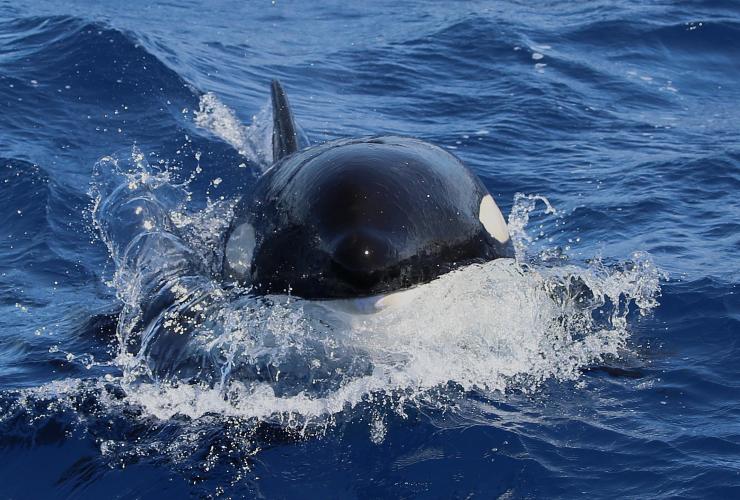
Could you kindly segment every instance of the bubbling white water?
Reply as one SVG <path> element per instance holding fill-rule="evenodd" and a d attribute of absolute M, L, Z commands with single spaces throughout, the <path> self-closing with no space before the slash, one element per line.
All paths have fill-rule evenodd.
<path fill-rule="evenodd" d="M 511 389 L 534 392 L 547 379 L 572 380 L 580 376 L 582 369 L 609 356 L 619 356 L 629 336 L 626 320 L 626 307 L 614 308 L 607 322 L 598 323 L 590 316 L 593 309 L 609 301 L 617 304 L 635 301 L 643 312 L 653 307 L 659 277 L 649 260 L 636 255 L 631 269 L 604 274 L 571 266 L 545 272 L 525 271 L 513 260 L 500 260 L 460 269 L 424 286 L 412 301 L 371 314 L 357 315 L 334 311 L 329 303 L 310 303 L 290 298 L 263 303 L 261 312 L 244 306 L 244 302 L 222 303 L 216 319 L 224 328 L 202 351 L 222 350 L 228 360 L 218 367 L 223 376 L 218 384 L 132 384 L 128 397 L 161 419 L 183 414 L 195 418 L 212 413 L 282 422 L 287 419 L 303 422 L 333 416 L 381 394 L 395 398 L 396 407 L 425 400 L 428 393 L 451 382 L 467 390 L 505 391 Z M 234 378 L 240 364 L 265 367 L 272 374 L 252 380 Z M 336 379 L 329 390 L 314 391 L 316 377 Z M 280 386 L 281 379 L 290 387 Z"/>
<path fill-rule="evenodd" d="M 624 265 L 608 268 L 597 262 L 586 268 L 570 265 L 534 266 L 527 255 L 527 220 L 540 199 L 549 213 L 554 211 L 544 197 L 517 195 L 509 220 L 517 257 L 460 268 L 416 289 L 405 300 L 370 314 L 350 312 L 332 301 L 312 302 L 289 296 L 253 297 L 245 290 L 225 288 L 212 271 L 218 264 L 220 237 L 232 212 L 219 204 L 192 212 L 182 203 L 162 211 L 170 218 L 145 229 L 146 242 L 122 247 L 111 239 L 111 222 L 103 219 L 113 212 L 96 209 L 95 216 L 117 266 L 114 285 L 124 306 L 118 325 L 121 348 L 117 361 L 125 373 L 120 381 L 130 400 L 161 420 L 180 414 L 195 418 L 214 413 L 300 426 L 329 420 L 363 402 L 392 400 L 396 408 L 429 401 L 429 394 L 451 382 L 464 391 L 535 391 L 546 379 L 569 380 L 579 377 L 582 369 L 609 356 L 619 356 L 630 334 L 626 318 L 630 302 L 645 313 L 656 305 L 660 275 L 647 256 L 637 253 Z M 133 168 L 123 169 L 116 163 L 101 163 L 98 170 L 112 169 L 123 187 L 107 195 L 101 193 L 97 208 L 117 203 L 122 188 L 133 200 L 154 200 L 158 206 L 187 196 L 170 195 L 182 187 L 173 186 L 167 174 L 152 172 L 135 151 Z M 205 265 L 196 277 L 192 269 L 165 274 L 165 285 L 175 296 L 174 302 L 142 324 L 152 276 L 164 279 L 151 271 L 167 268 L 172 248 Z M 169 344 L 183 341 L 177 335 L 188 337 L 185 346 L 173 351 Z"/>
<path fill-rule="evenodd" d="M 586 267 L 565 264 L 545 265 L 539 256 L 528 255 L 533 241 L 526 229 L 539 200 L 549 215 L 556 211 L 543 196 L 517 194 L 507 222 L 517 256 L 458 269 L 412 291 L 388 307 L 376 310 L 341 302 L 313 302 L 286 296 L 255 297 L 242 289 L 225 287 L 219 278 L 224 233 L 229 224 L 233 199 L 211 204 L 201 211 L 188 208 L 188 184 L 175 184 L 166 170 L 154 171 L 136 149 L 130 160 L 103 159 L 97 166 L 92 193 L 97 200 L 92 215 L 117 267 L 112 283 L 123 306 L 118 325 L 120 349 L 116 362 L 124 374 L 118 381 L 128 401 L 161 420 L 184 414 L 195 419 L 212 414 L 265 421 L 294 428 L 325 425 L 363 402 L 392 408 L 402 414 L 407 404 L 445 406 L 439 390 L 451 384 L 463 391 L 536 391 L 546 380 L 574 380 L 586 366 L 624 353 L 629 336 L 628 314 L 631 308 L 646 313 L 657 305 L 662 274 L 645 254 L 635 253 L 628 261 L 609 267 L 596 260 Z M 204 95 L 195 122 L 223 138 L 255 162 L 265 162 L 269 154 L 269 110 L 265 109 L 249 128 L 241 125 L 232 111 L 211 94 Z M 150 308 L 165 292 L 171 297 L 161 311 Z M 195 265 L 170 268 L 172 259 Z M 147 226 L 135 216 L 149 217 L 153 222 Z M 130 228 L 129 242 L 118 227 Z"/>

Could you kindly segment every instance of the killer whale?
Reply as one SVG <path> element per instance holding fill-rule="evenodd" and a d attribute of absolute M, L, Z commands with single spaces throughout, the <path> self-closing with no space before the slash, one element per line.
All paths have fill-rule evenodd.
<path fill-rule="evenodd" d="M 226 238 L 223 273 L 225 278 L 250 286 L 258 293 L 289 293 L 307 299 L 340 299 L 380 296 L 419 285 L 464 265 L 512 256 L 512 246 L 503 215 L 480 179 L 456 157 L 443 149 L 415 138 L 392 136 L 376 136 L 336 140 L 299 150 L 296 127 L 285 91 L 278 81 L 273 81 L 271 88 L 273 116 L 273 164 L 259 179 L 251 195 L 239 201 Z"/>

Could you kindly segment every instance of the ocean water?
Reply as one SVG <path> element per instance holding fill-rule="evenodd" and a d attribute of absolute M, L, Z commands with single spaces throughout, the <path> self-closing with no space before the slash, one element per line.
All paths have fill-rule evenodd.
<path fill-rule="evenodd" d="M 740 126 L 740 3 L 734 1 L 346 2 L 147 2 L 17 1 L 0 4 L 0 498 L 740 498 Z M 394 134 L 418 137 L 449 149 L 479 175 L 506 214 L 517 257 L 464 268 L 416 289 L 401 305 L 368 315 L 287 296 L 255 297 L 222 284 L 217 275 L 233 204 L 251 189 L 270 157 L 269 82 L 274 77 L 284 82 L 304 139 L 312 144 L 358 135 Z M 175 301 L 162 301 L 161 286 L 171 291 Z"/>

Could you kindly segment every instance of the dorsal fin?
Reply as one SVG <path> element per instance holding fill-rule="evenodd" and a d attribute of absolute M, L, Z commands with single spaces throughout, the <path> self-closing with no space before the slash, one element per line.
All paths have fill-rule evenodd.
<path fill-rule="evenodd" d="M 286 93 L 278 80 L 272 80 L 271 89 L 273 116 L 273 134 L 272 138 L 273 156 L 273 163 L 297 151 L 298 149 L 298 144 L 295 125 L 289 105 Z"/>

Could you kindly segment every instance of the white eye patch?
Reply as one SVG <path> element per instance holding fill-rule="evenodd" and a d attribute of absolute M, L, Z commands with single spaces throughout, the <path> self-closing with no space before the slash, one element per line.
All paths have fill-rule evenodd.
<path fill-rule="evenodd" d="M 231 234 L 227 243 L 225 251 L 225 257 L 228 264 L 234 272 L 242 276 L 247 276 L 249 273 L 254 250 L 256 243 L 254 228 L 249 223 L 244 223 L 237 227 Z"/>
<path fill-rule="evenodd" d="M 491 236 L 501 243 L 505 242 L 509 239 L 509 235 L 506 222 L 500 210 L 496 204 L 490 193 L 482 198 L 479 211 L 479 219 L 486 230 Z"/>

